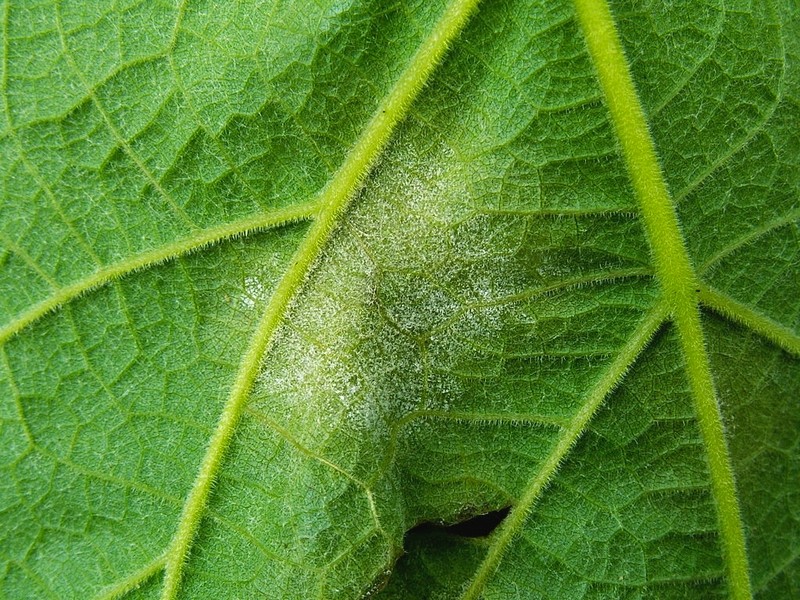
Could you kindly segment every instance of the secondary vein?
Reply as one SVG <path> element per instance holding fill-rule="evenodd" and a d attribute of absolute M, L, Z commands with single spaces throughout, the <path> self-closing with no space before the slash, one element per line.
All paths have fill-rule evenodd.
<path fill-rule="evenodd" d="M 544 461 L 501 527 L 486 557 L 476 572 L 461 600 L 477 600 L 500 562 L 505 551 L 524 525 L 533 507 L 567 455 L 581 436 L 595 413 L 611 392 L 621 381 L 663 323 L 668 311 L 666 302 L 660 302 L 645 318 L 628 340 L 612 363 L 590 391 L 584 403 L 569 423 L 563 428 L 553 449 Z"/>
<path fill-rule="evenodd" d="M 452 0 L 426 39 L 422 43 L 401 75 L 379 106 L 339 169 L 321 193 L 319 201 L 322 208 L 306 236 L 294 254 L 291 265 L 278 284 L 250 341 L 234 383 L 183 509 L 175 535 L 167 552 L 162 600 L 173 600 L 178 594 L 185 563 L 204 512 L 211 489 L 244 407 L 246 399 L 259 370 L 263 357 L 289 306 L 330 237 L 340 218 L 389 139 L 396 126 L 406 115 L 411 104 L 477 5 L 479 0 Z"/>
<path fill-rule="evenodd" d="M 699 299 L 705 305 L 721 315 L 741 324 L 774 343 L 789 353 L 800 358 L 800 336 L 784 325 L 775 321 L 718 290 L 706 284 L 702 284 L 700 288 Z"/>
<path fill-rule="evenodd" d="M 164 568 L 165 560 L 164 556 L 159 556 L 136 571 L 126 576 L 102 591 L 94 600 L 114 600 L 122 597 L 128 593 L 136 589 L 160 572 Z"/>
<path fill-rule="evenodd" d="M 58 289 L 51 295 L 17 316 L 14 320 L 0 328 L 0 345 L 45 315 L 86 292 L 102 286 L 132 272 L 171 260 L 190 253 L 214 243 L 256 231 L 260 231 L 313 217 L 319 208 L 317 203 L 311 202 L 291 206 L 255 215 L 244 219 L 197 231 L 187 238 L 181 239 L 161 247 L 135 255 L 116 263 L 101 268 L 89 275 L 73 283 Z"/>
<path fill-rule="evenodd" d="M 56 29 L 58 34 L 64 58 L 85 89 L 86 95 L 91 101 L 102 118 L 108 130 L 116 140 L 119 146 L 158 193 L 176 216 L 182 220 L 193 231 L 199 228 L 184 209 L 163 187 L 160 181 L 137 153 L 123 133 L 115 123 L 111 116 L 99 99 L 96 90 L 79 67 L 67 42 L 67 36 L 62 22 L 61 7 L 61 0 L 57 0 L 54 4 Z"/>
<path fill-rule="evenodd" d="M 693 393 L 696 414 L 706 449 L 712 488 L 716 506 L 730 593 L 737 600 L 752 598 L 743 526 L 721 412 L 716 396 L 700 318 L 697 277 L 681 233 L 675 206 L 665 183 L 655 148 L 607 0 L 575 0 L 576 9 L 622 150 L 630 177 L 641 209 L 658 277 L 671 310 L 680 339 L 690 386 Z"/>

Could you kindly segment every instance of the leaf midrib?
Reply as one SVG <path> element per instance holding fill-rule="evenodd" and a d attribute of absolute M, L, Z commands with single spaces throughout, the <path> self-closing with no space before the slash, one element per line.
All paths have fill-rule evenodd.
<path fill-rule="evenodd" d="M 665 298 L 669 303 L 686 364 L 686 371 L 695 404 L 696 415 L 706 449 L 712 492 L 716 507 L 730 594 L 737 599 L 751 598 L 751 591 L 743 525 L 725 433 L 722 414 L 717 400 L 700 318 L 698 278 L 688 252 L 679 224 L 675 204 L 669 193 L 660 167 L 660 163 L 644 112 L 633 83 L 632 75 L 607 0 L 575 0 L 575 6 L 621 148 L 642 214 L 657 273 Z"/>
<path fill-rule="evenodd" d="M 548 483 L 605 398 L 619 382 L 647 345 L 654 332 L 671 316 L 680 339 L 696 413 L 706 451 L 731 595 L 738 600 L 752 598 L 743 527 L 721 413 L 715 394 L 708 355 L 705 350 L 700 314 L 700 300 L 793 353 L 798 351 L 798 337 L 781 326 L 700 284 L 680 231 L 675 204 L 666 187 L 655 148 L 607 0 L 574 0 L 577 13 L 620 145 L 641 211 L 663 294 L 662 300 L 639 327 L 589 394 L 585 403 L 564 431 L 553 449 L 524 491 L 495 538 L 485 558 L 462 596 L 462 600 L 477 600 L 499 564 L 506 549 L 521 530 L 530 512 Z M 643 336 L 649 325 L 652 333 Z"/>
<path fill-rule="evenodd" d="M 318 201 L 322 207 L 309 231 L 292 258 L 291 265 L 278 284 L 248 345 L 229 397 L 224 407 L 193 485 L 188 495 L 172 542 L 166 552 L 165 577 L 162 600 L 174 600 L 179 592 L 185 563 L 190 553 L 193 540 L 202 519 L 212 486 L 240 417 L 264 356 L 290 305 L 329 240 L 341 217 L 385 146 L 397 125 L 406 115 L 411 104 L 477 5 L 478 0 L 452 0 L 375 112 L 339 169 L 322 191 Z"/>

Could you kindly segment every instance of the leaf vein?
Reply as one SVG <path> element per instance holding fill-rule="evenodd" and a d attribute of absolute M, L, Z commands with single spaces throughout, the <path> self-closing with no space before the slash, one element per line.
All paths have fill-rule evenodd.
<path fill-rule="evenodd" d="M 643 108 L 640 102 L 609 5 L 606 0 L 574 0 L 588 49 L 605 96 L 610 118 L 615 129 L 642 214 L 658 277 L 670 307 L 679 337 L 696 414 L 705 445 L 728 579 L 729 591 L 734 599 L 743 600 L 752 598 L 743 525 L 721 411 L 716 395 L 700 317 L 697 276 L 688 253 L 678 220 L 675 203 L 668 192 Z"/>
<path fill-rule="evenodd" d="M 138 254 L 119 262 L 101 268 L 86 277 L 61 288 L 57 292 L 20 314 L 13 320 L 0 328 L 0 344 L 4 343 L 22 330 L 63 305 L 90 291 L 103 286 L 128 274 L 184 256 L 209 245 L 251 233 L 314 217 L 319 209 L 317 201 L 302 204 L 263 213 L 234 222 L 207 229 L 197 231 L 190 237 Z"/>
<path fill-rule="evenodd" d="M 732 254 L 776 230 L 796 222 L 800 219 L 800 207 L 779 218 L 767 222 L 751 230 L 731 243 L 720 249 L 698 267 L 698 274 L 703 274 L 712 269 L 721 261 Z"/>
<path fill-rule="evenodd" d="M 67 62 L 84 87 L 87 95 L 94 105 L 114 138 L 120 146 L 144 176 L 169 206 L 175 215 L 187 224 L 191 231 L 196 231 L 198 227 L 186 212 L 164 188 L 142 159 L 134 150 L 130 143 L 123 135 L 98 97 L 94 86 L 90 85 L 84 73 L 79 69 L 74 57 L 67 43 L 66 36 L 62 23 L 60 1 L 54 3 L 56 19 L 56 25 L 63 53 Z"/>
<path fill-rule="evenodd" d="M 9 137 L 13 140 L 23 166 L 30 174 L 43 191 L 48 202 L 63 223 L 92 260 L 99 265 L 100 261 L 91 246 L 77 230 L 74 224 L 64 212 L 53 191 L 35 165 L 31 163 L 27 156 L 21 140 L 12 120 L 8 96 L 8 56 L 9 52 L 8 39 L 9 2 L 3 2 L 2 25 L 3 53 L 2 62 L 2 77 L 0 81 L 0 96 L 3 102 L 3 109 Z"/>
<path fill-rule="evenodd" d="M 727 294 L 707 284 L 701 284 L 699 298 L 704 305 L 721 315 L 730 319 L 746 327 L 761 336 L 769 340 L 793 355 L 800 357 L 800 335 L 782 324 L 777 322 L 733 298 Z"/>
<path fill-rule="evenodd" d="M 569 423 L 562 431 L 554 447 L 526 488 L 499 530 L 487 555 L 475 574 L 461 600 L 477 600 L 496 569 L 509 545 L 522 530 L 529 514 L 558 469 L 584 432 L 588 424 L 602 403 L 619 384 L 662 325 L 667 315 L 668 305 L 662 300 L 648 313 L 604 373 L 588 393 L 586 400 Z"/>
<path fill-rule="evenodd" d="M 139 569 L 127 575 L 108 586 L 97 595 L 93 600 L 114 600 L 123 596 L 139 587 L 157 574 L 164 568 L 166 558 L 162 555 L 157 557 Z"/>
<path fill-rule="evenodd" d="M 174 600 L 179 591 L 183 570 L 215 480 L 264 356 L 289 307 L 330 238 L 344 212 L 399 122 L 405 117 L 412 102 L 444 55 L 449 45 L 460 32 L 477 4 L 477 0 L 453 0 L 415 54 L 388 94 L 381 102 L 337 172 L 322 191 L 319 198 L 322 207 L 316 220 L 293 256 L 291 265 L 278 284 L 248 345 L 234 383 L 184 506 L 173 540 L 167 552 L 167 561 L 162 600 Z"/>

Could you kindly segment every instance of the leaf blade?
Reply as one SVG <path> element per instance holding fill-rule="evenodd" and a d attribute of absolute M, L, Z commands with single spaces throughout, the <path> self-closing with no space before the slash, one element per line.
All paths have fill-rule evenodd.
<path fill-rule="evenodd" d="M 200 526 L 180 592 L 184 596 L 358 597 L 377 590 L 399 551 L 403 532 L 422 521 L 453 522 L 519 502 L 589 393 L 661 298 L 637 206 L 570 3 L 505 1 L 483 6 L 401 123 L 275 332 L 270 359 L 260 368 Z M 204 14 L 201 2 L 95 11 L 61 2 L 61 36 L 49 5 L 20 23 L 21 7 L 9 2 L 3 99 L 16 124 L 1 136 L 0 313 L 16 313 L 93 272 L 188 238 L 130 154 L 208 231 L 291 208 L 318 195 L 438 15 L 435 4 L 319 3 L 304 13 L 290 3 L 256 8 L 242 2 Z M 257 319 L 308 231 L 304 223 L 214 244 L 163 264 L 152 264 L 72 299 L 4 342 L 0 367 L 2 593 L 85 598 L 128 574 L 149 574 L 190 484 Z M 700 317 L 727 430 L 757 594 L 791 598 L 797 520 L 793 440 L 800 428 L 791 410 L 797 360 L 757 338 L 752 329 L 790 343 L 796 329 L 796 86 L 793 10 L 764 2 L 733 11 L 714 2 L 692 4 L 692 19 L 676 18 L 669 6 L 613 5 L 693 264 L 705 264 Z M 485 586 L 485 597 L 712 597 L 726 594 L 707 468 L 675 327 L 665 325 L 589 423 Z M 406 597 L 455 596 L 477 568 L 492 538 L 464 546 L 446 536 L 416 537 L 402 563 L 420 567 L 401 586 Z M 21 107 L 21 90 L 57 92 L 64 81 L 76 83 L 73 92 Z M 703 294 L 715 289 L 747 326 L 731 324 L 706 309 L 724 312 Z M 19 56 L 54 57 L 56 68 L 37 80 L 42 62 L 23 69 Z M 128 597 L 158 597 L 161 578 L 151 577 Z M 453 577 L 437 576 L 452 544 L 458 551 Z M 159 35 L 132 36 L 129 24 Z M 80 90 L 89 87 L 107 114 Z M 72 49 L 73 68 L 57 52 Z M 410 574 L 401 565 L 389 582 Z"/>

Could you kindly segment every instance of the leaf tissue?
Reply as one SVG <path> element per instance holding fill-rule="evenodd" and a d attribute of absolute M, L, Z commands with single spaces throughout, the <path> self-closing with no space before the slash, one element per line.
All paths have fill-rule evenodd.
<path fill-rule="evenodd" d="M 0 187 L 0 599 L 412 599 L 799 598 L 800 585 L 800 11 L 795 0 L 282 0 L 4 0 L 2 4 Z"/>

